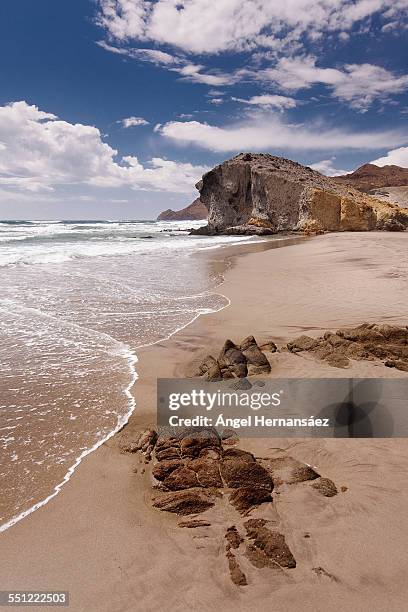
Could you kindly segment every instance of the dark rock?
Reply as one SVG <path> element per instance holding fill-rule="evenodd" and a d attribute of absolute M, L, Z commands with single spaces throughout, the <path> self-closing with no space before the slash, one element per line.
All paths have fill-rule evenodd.
<path fill-rule="evenodd" d="M 198 514 L 203 512 L 214 505 L 213 497 L 203 489 L 197 488 L 179 491 L 165 493 L 153 499 L 152 503 L 155 508 L 180 515 Z"/>
<path fill-rule="evenodd" d="M 247 585 L 247 580 L 245 575 L 242 571 L 238 562 L 233 554 L 229 551 L 226 556 L 227 556 L 230 574 L 232 582 L 238 586 L 243 586 Z"/>
<path fill-rule="evenodd" d="M 203 360 L 198 369 L 199 376 L 204 376 L 205 374 L 208 381 L 214 381 L 221 380 L 222 376 L 220 368 L 218 363 L 216 359 L 210 355 Z"/>
<path fill-rule="evenodd" d="M 236 527 L 237 526 L 232 526 L 228 528 L 226 532 L 225 537 L 227 541 L 227 547 L 235 549 L 239 548 L 240 545 L 243 540 L 243 539 L 240 535 Z"/>
<path fill-rule="evenodd" d="M 241 378 L 237 381 L 230 385 L 230 388 L 236 390 L 248 390 L 252 388 L 252 385 L 247 378 Z"/>
<path fill-rule="evenodd" d="M 336 487 L 332 480 L 325 478 L 321 477 L 314 481 L 311 486 L 315 489 L 320 493 L 326 497 L 331 497 L 336 496 L 338 492 Z"/>
<path fill-rule="evenodd" d="M 248 370 L 248 375 L 259 375 L 264 373 L 267 374 L 272 370 L 269 362 L 258 346 L 254 337 L 249 335 L 241 344 L 240 348 L 247 360 Z"/>
<path fill-rule="evenodd" d="M 236 432 L 232 429 L 227 428 L 223 430 L 221 436 L 223 445 L 233 445 L 238 443 L 239 442 L 239 438 Z"/>
<path fill-rule="evenodd" d="M 216 433 L 208 430 L 204 430 L 196 433 L 192 433 L 182 438 L 180 442 L 181 457 L 198 457 L 202 450 L 209 448 L 220 449 L 221 445 L 221 441 Z"/>
<path fill-rule="evenodd" d="M 251 522 L 248 526 L 247 521 L 244 525 L 247 530 L 248 537 L 253 540 L 253 546 L 264 554 L 269 561 L 276 564 L 281 567 L 292 568 L 296 567 L 296 562 L 289 548 L 286 543 L 283 535 L 275 531 L 269 529 L 264 525 L 260 526 L 256 526 Z"/>
<path fill-rule="evenodd" d="M 273 342 L 271 341 L 260 345 L 260 349 L 263 351 L 265 351 L 273 353 L 277 352 L 278 348 L 276 344 Z"/>
<path fill-rule="evenodd" d="M 220 467 L 221 475 L 227 486 L 231 488 L 237 488 L 246 486 L 250 486 L 263 488 L 269 491 L 272 491 L 273 487 L 272 479 L 266 469 L 264 468 L 256 462 L 251 462 L 240 457 L 235 458 L 223 459 Z"/>
<path fill-rule="evenodd" d="M 239 348 L 230 340 L 226 340 L 218 358 L 218 363 L 225 378 L 225 372 L 222 370 L 226 370 L 234 376 L 238 378 L 244 378 L 248 375 L 247 364 L 247 359 Z"/>
<path fill-rule="evenodd" d="M 133 453 L 138 451 L 150 454 L 154 447 L 156 443 L 157 439 L 157 432 L 153 429 L 148 429 L 143 432 L 139 432 L 135 439 L 130 439 L 125 435 L 123 439 L 121 445 L 121 451 L 126 452 Z"/>
<path fill-rule="evenodd" d="M 169 447 L 162 450 L 156 450 L 155 454 L 158 461 L 168 460 L 175 459 L 179 459 L 180 457 L 180 451 L 179 447 Z"/>
<path fill-rule="evenodd" d="M 163 460 L 159 462 L 153 467 L 152 474 L 157 480 L 162 481 L 168 476 L 175 470 L 182 466 L 182 461 L 179 459 L 171 459 L 167 460 Z"/>
<path fill-rule="evenodd" d="M 222 487 L 222 482 L 220 474 L 218 461 L 210 459 L 200 458 L 189 461 L 188 467 L 195 472 L 199 485 L 205 488 Z"/>
<path fill-rule="evenodd" d="M 317 347 L 318 343 L 315 339 L 305 335 L 303 335 L 288 343 L 287 347 L 289 351 L 295 353 L 303 351 L 309 351 Z"/>
<path fill-rule="evenodd" d="M 247 451 L 242 450 L 237 448 L 230 448 L 223 451 L 223 460 L 225 461 L 230 460 L 234 460 L 247 461 L 252 463 L 255 462 L 255 458 L 253 454 Z"/>
<path fill-rule="evenodd" d="M 255 507 L 259 506 L 260 504 L 273 501 L 272 500 L 269 490 L 263 487 L 251 486 L 246 486 L 235 489 L 229 498 L 230 502 L 238 512 L 244 514 Z"/>
<path fill-rule="evenodd" d="M 210 522 L 198 519 L 193 519 L 189 520 L 184 520 L 179 522 L 178 525 L 181 528 L 192 528 L 207 527 L 212 526 Z"/>
<path fill-rule="evenodd" d="M 181 466 L 172 471 L 164 480 L 163 483 L 165 487 L 173 491 L 188 489 L 199 486 L 196 473 L 192 470 L 187 467 Z"/>

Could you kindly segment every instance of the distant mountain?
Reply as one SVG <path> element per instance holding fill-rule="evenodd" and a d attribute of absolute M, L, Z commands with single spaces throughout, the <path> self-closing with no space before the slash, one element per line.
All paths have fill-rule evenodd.
<path fill-rule="evenodd" d="M 167 209 L 158 215 L 157 220 L 166 221 L 199 220 L 203 220 L 207 219 L 208 215 L 208 211 L 205 205 L 201 201 L 198 197 L 194 202 L 185 208 L 176 212 L 171 209 Z"/>
<path fill-rule="evenodd" d="M 368 193 L 379 188 L 388 187 L 393 187 L 408 186 L 408 168 L 404 168 L 394 165 L 379 167 L 373 164 L 365 164 L 352 173 L 342 176 L 332 177 L 336 182 L 349 185 L 363 192 Z"/>

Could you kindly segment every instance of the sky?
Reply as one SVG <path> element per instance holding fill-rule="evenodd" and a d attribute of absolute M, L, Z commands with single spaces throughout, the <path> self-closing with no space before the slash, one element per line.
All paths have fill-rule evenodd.
<path fill-rule="evenodd" d="M 154 219 L 162 209 L 186 207 L 198 194 L 194 186 L 205 171 L 242 151 L 261 151 L 290 158 L 330 176 L 350 172 L 364 163 L 408 165 L 408 0 L 245 0 L 79 0 L 72 2 L 17 0 L 0 4 L 0 65 L 3 83 L 0 92 L 0 219 Z"/>

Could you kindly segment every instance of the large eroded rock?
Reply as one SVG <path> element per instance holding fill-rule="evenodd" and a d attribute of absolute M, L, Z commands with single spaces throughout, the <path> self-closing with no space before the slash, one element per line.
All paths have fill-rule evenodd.
<path fill-rule="evenodd" d="M 259 235 L 293 230 L 310 232 L 333 231 L 403 230 L 408 227 L 408 211 L 386 202 L 378 200 L 347 185 L 324 176 L 310 168 L 287 159 L 266 154 L 245 153 L 237 156 L 221 164 L 205 174 L 197 186 L 200 192 L 200 198 L 209 211 L 207 227 L 198 229 L 198 233 L 254 234 Z"/>

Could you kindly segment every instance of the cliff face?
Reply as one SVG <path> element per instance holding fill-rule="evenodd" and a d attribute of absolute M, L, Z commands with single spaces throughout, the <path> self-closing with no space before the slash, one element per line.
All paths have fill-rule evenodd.
<path fill-rule="evenodd" d="M 257 234 L 269 234 L 285 231 L 365 231 L 377 229 L 404 230 L 408 225 L 408 213 L 397 206 L 379 201 L 348 186 L 339 183 L 291 160 L 266 154 L 253 154 L 245 153 L 227 161 L 205 174 L 197 186 L 200 192 L 200 198 L 209 211 L 207 227 L 199 229 L 197 233 Z"/>
<path fill-rule="evenodd" d="M 341 184 L 349 185 L 367 193 L 379 188 L 388 187 L 408 186 L 408 168 L 404 168 L 394 165 L 379 167 L 373 164 L 365 164 L 352 173 L 341 176 L 333 177 L 333 180 Z"/>
<path fill-rule="evenodd" d="M 207 219 L 208 211 L 206 207 L 198 197 L 194 202 L 185 208 L 179 211 L 175 211 L 168 209 L 159 214 L 156 220 L 167 221 L 197 220 L 203 220 Z"/>

